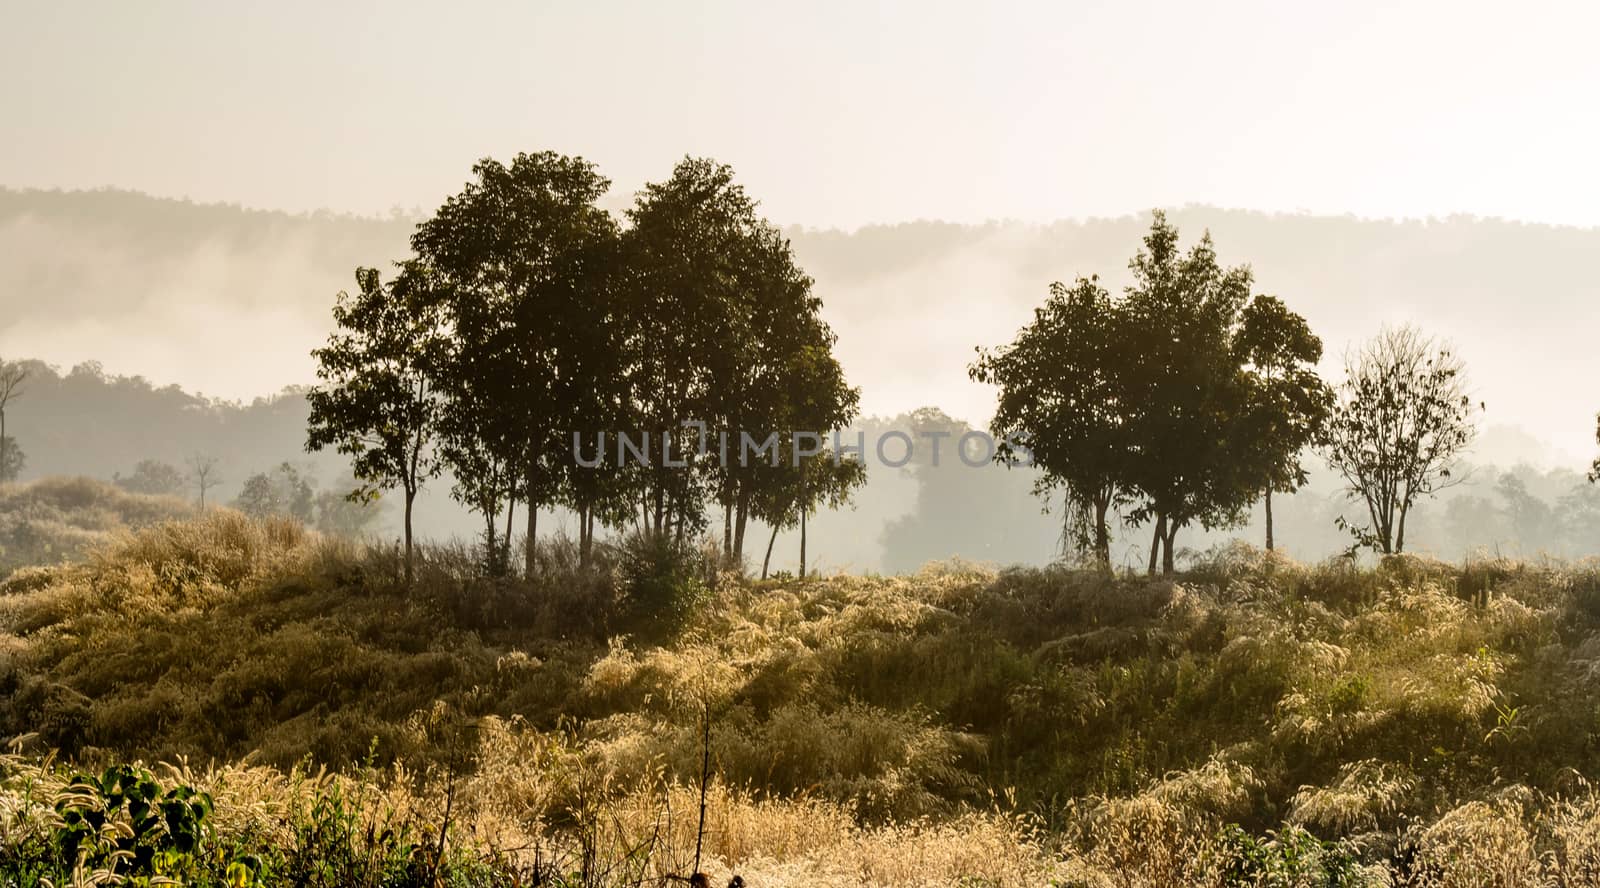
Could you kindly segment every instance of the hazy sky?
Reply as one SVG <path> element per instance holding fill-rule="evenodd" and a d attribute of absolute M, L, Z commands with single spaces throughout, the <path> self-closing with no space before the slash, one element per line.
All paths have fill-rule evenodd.
<path fill-rule="evenodd" d="M 0 0 L 0 182 L 13 186 L 118 187 L 268 208 L 380 212 L 396 206 L 430 208 L 462 182 L 474 157 L 548 148 L 591 157 L 628 192 L 688 152 L 730 161 L 776 222 L 836 226 L 918 218 L 1047 220 L 1200 202 L 1237 207 L 1403 217 L 1462 212 L 1548 222 L 1600 225 L 1600 117 L 1592 112 L 1600 92 L 1600 3 L 1040 3 L 611 3 L 23 3 Z"/>

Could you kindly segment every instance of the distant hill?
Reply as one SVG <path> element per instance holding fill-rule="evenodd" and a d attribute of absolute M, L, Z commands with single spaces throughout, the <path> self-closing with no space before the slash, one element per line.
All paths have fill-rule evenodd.
<path fill-rule="evenodd" d="M 326 336 L 333 296 L 349 286 L 356 265 L 383 265 L 404 255 L 414 219 L 289 214 L 160 198 L 124 191 L 0 191 L 0 354 L 34 356 L 62 366 L 98 359 L 112 372 L 180 383 L 190 390 L 247 399 L 312 381 L 308 351 Z M 1308 318 L 1327 344 L 1330 372 L 1345 349 L 1389 322 L 1411 320 L 1455 341 L 1488 408 L 1488 424 L 1519 427 L 1539 442 L 1529 458 L 1577 467 L 1589 450 L 1600 393 L 1585 397 L 1582 386 L 1600 376 L 1600 351 L 1592 347 L 1592 331 L 1600 328 L 1600 280 L 1589 267 L 1600 250 L 1600 231 L 1463 217 L 1398 221 L 1185 207 L 1171 213 L 1188 240 L 1209 228 L 1225 262 L 1252 264 L 1260 291 L 1278 294 Z M 1043 297 L 1049 282 L 1095 273 L 1119 287 L 1148 217 L 1131 216 L 1040 225 L 1005 222 L 969 225 L 922 221 L 852 231 L 788 229 L 803 266 L 815 277 L 847 371 L 863 389 L 867 412 L 890 416 L 932 403 L 969 422 L 986 422 L 991 396 L 964 373 L 974 346 L 1006 342 Z"/>

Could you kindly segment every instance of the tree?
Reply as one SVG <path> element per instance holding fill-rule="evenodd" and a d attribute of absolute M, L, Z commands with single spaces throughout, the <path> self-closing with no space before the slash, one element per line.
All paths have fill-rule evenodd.
<path fill-rule="evenodd" d="M 307 524 L 313 520 L 316 500 L 312 485 L 291 463 L 284 462 L 271 471 L 258 473 L 247 478 L 239 496 L 234 502 L 233 506 L 253 518 L 289 517 Z"/>
<path fill-rule="evenodd" d="M 1463 480 L 1456 472 L 1459 457 L 1476 435 L 1475 417 L 1484 407 L 1473 403 L 1467 392 L 1464 365 L 1447 347 L 1439 345 L 1412 326 L 1386 329 L 1346 361 L 1346 374 L 1329 417 L 1324 441 L 1328 462 L 1344 479 L 1347 496 L 1366 505 L 1369 522 L 1362 524 L 1339 519 L 1340 526 L 1353 534 L 1356 548 L 1368 547 L 1384 554 L 1404 552 L 1406 519 L 1415 502 Z"/>
<path fill-rule="evenodd" d="M 1079 278 L 1071 289 L 1058 282 L 1051 285 L 1049 298 L 1009 346 L 993 351 L 978 350 L 979 357 L 969 368 L 969 375 L 978 382 L 998 386 L 998 403 L 989 429 L 999 442 L 994 458 L 1010 467 L 1027 461 L 1041 470 L 1033 490 L 1041 497 L 1057 486 L 1065 490 L 1068 515 L 1077 519 L 1069 536 L 1080 551 L 1090 551 L 1100 568 L 1110 570 L 1109 512 L 1126 495 L 1131 451 L 1128 389 L 1133 357 L 1126 352 L 1126 315 L 1095 277 Z"/>
<path fill-rule="evenodd" d="M 836 509 L 848 503 L 854 490 L 866 482 L 865 462 L 852 455 L 847 456 L 827 450 L 793 459 L 792 450 L 785 450 L 777 471 L 785 476 L 787 483 L 767 483 L 752 492 L 750 503 L 753 516 L 769 525 L 771 530 L 763 561 L 761 579 L 767 579 L 774 544 L 779 530 L 800 528 L 799 576 L 805 577 L 807 561 L 805 524 L 807 517 L 822 508 Z M 785 444 L 792 448 L 792 441 Z"/>
<path fill-rule="evenodd" d="M 707 423 L 709 435 L 734 434 L 751 429 L 760 412 L 746 408 L 761 405 L 761 397 L 749 397 L 744 378 L 754 376 L 747 360 L 757 340 L 753 331 L 758 314 L 751 309 L 764 272 L 758 259 L 774 237 L 774 230 L 756 214 L 755 203 L 733 179 L 732 168 L 708 159 L 686 158 L 678 163 L 668 181 L 646 185 L 627 214 L 632 225 L 623 238 L 627 273 L 622 294 L 629 338 L 631 374 L 640 384 L 634 387 L 633 412 L 640 429 L 649 435 L 657 456 L 666 445 L 688 465 L 674 468 L 657 461 L 641 474 L 643 509 L 650 532 L 683 534 L 705 526 L 704 504 L 715 481 L 707 460 L 697 459 L 698 433 L 683 426 L 686 419 Z M 732 495 L 726 487 L 718 495 L 725 501 Z"/>
<path fill-rule="evenodd" d="M 197 486 L 199 494 L 199 508 L 204 510 L 207 491 L 221 484 L 221 479 L 217 475 L 216 470 L 218 462 L 216 458 L 205 454 L 196 453 L 191 455 L 188 461 L 190 476 Z"/>
<path fill-rule="evenodd" d="M 442 470 L 435 446 L 439 431 L 441 397 L 436 379 L 444 345 L 441 317 L 427 268 L 418 263 L 404 263 L 391 285 L 383 286 L 376 269 L 357 269 L 358 294 L 339 293 L 333 314 L 337 329 L 325 346 L 313 351 L 320 383 L 306 394 L 310 407 L 307 450 L 314 451 L 330 446 L 351 457 L 353 474 L 363 483 L 350 496 L 369 500 L 398 485 L 404 496 L 405 582 L 410 585 L 413 575 L 413 503 L 422 485 Z"/>
<path fill-rule="evenodd" d="M 7 483 L 16 481 L 26 463 L 26 455 L 18 444 L 10 437 L 0 438 L 0 482 Z"/>
<path fill-rule="evenodd" d="M 128 476 L 114 475 L 113 482 L 129 492 L 151 495 L 169 496 L 179 494 L 186 485 L 186 478 L 181 470 L 170 464 L 155 459 L 144 459 L 135 464 L 133 470 Z"/>
<path fill-rule="evenodd" d="M 757 222 L 742 242 L 747 251 L 739 267 L 741 278 L 737 304 L 738 332 L 732 343 L 733 364 L 714 380 L 711 423 L 730 438 L 750 429 L 766 430 L 792 442 L 798 434 L 813 434 L 821 438 L 846 426 L 857 416 L 860 392 L 848 383 L 832 349 L 838 338 L 820 316 L 821 301 L 813 292 L 813 280 L 797 266 L 789 242 L 765 220 Z M 781 497 L 784 488 L 805 479 L 772 466 L 769 460 L 736 458 L 720 460 L 711 476 L 715 497 L 724 510 L 724 553 L 735 563 L 742 563 L 746 525 L 751 513 L 751 499 L 761 490 L 776 486 Z"/>
<path fill-rule="evenodd" d="M 1312 333 L 1305 320 L 1277 298 L 1258 294 L 1244 309 L 1236 345 L 1241 363 L 1246 366 L 1251 389 L 1250 412 L 1245 421 L 1252 425 L 1250 432 L 1234 438 L 1240 445 L 1234 458 L 1249 471 L 1260 475 L 1257 486 L 1262 493 L 1265 516 L 1265 548 L 1274 550 L 1272 492 L 1291 493 L 1306 483 L 1307 475 L 1299 456 L 1318 439 L 1330 408 L 1333 394 L 1313 369 L 1322 356 L 1322 341 Z"/>
<path fill-rule="evenodd" d="M 621 379 L 610 285 L 617 270 L 618 227 L 610 215 L 595 204 L 611 185 L 589 161 L 548 152 L 517 155 L 508 166 L 486 158 L 473 167 L 474 178 L 416 230 L 412 249 L 439 275 L 441 305 L 456 342 L 445 381 L 451 395 L 447 409 L 466 411 L 451 426 L 457 432 L 446 452 L 463 497 L 475 508 L 497 508 L 505 500 L 512 512 L 519 497 L 526 505 L 525 570 L 534 573 L 538 510 L 564 498 L 573 503 L 586 523 L 598 490 L 569 486 L 573 456 L 570 433 L 608 421 Z M 488 545 L 494 545 L 492 516 L 488 516 Z M 509 516 L 503 547 L 510 547 Z"/>
<path fill-rule="evenodd" d="M 0 361 L 0 481 L 14 481 L 24 462 L 19 449 L 17 457 L 11 457 L 10 450 L 16 446 L 13 439 L 6 434 L 6 410 L 12 400 L 23 393 L 22 386 L 29 374 L 29 369 L 20 363 Z"/>
<path fill-rule="evenodd" d="M 1143 500 L 1129 515 L 1134 521 L 1155 520 L 1149 568 L 1153 574 L 1159 549 L 1163 573 L 1173 572 L 1176 533 L 1194 523 L 1208 529 L 1236 525 L 1261 487 L 1236 457 L 1255 442 L 1239 440 L 1252 430 L 1248 421 L 1252 393 L 1241 367 L 1242 355 L 1234 344 L 1253 280 L 1248 266 L 1221 267 L 1208 232 L 1186 252 L 1179 248 L 1179 232 L 1157 211 L 1142 248 L 1129 264 L 1135 282 L 1125 291 L 1126 331 L 1132 362 L 1125 394 L 1129 408 L 1130 453 L 1128 484 Z"/>
<path fill-rule="evenodd" d="M 1010 465 L 1027 460 L 1042 471 L 1034 492 L 1044 498 L 1057 486 L 1065 490 L 1065 539 L 1109 569 L 1110 513 L 1131 504 L 1130 522 L 1154 522 L 1149 569 L 1154 573 L 1158 555 L 1165 573 L 1174 570 L 1174 539 L 1181 528 L 1195 523 L 1209 529 L 1238 523 L 1250 502 L 1268 488 L 1291 489 L 1303 476 L 1296 459 L 1319 421 L 1326 395 L 1309 365 L 1321 348 L 1300 317 L 1271 297 L 1249 298 L 1253 280 L 1248 267 L 1221 267 L 1208 233 L 1188 251 L 1180 249 L 1178 232 L 1159 210 L 1130 264 L 1134 282 L 1116 299 L 1093 277 L 1052 285 L 1049 297 L 1009 347 L 980 354 L 968 370 L 973 379 L 999 387 L 997 410 L 990 429 L 1000 439 L 995 458 Z"/>
<path fill-rule="evenodd" d="M 382 513 L 381 502 L 363 499 L 351 499 L 348 495 L 332 490 L 324 490 L 317 493 L 315 502 L 316 526 L 319 531 L 330 535 L 354 538 L 362 536 L 370 530 Z"/>
<path fill-rule="evenodd" d="M 1556 543 L 1556 512 L 1547 502 L 1530 492 L 1524 479 L 1508 471 L 1500 476 L 1495 489 L 1505 502 L 1506 517 L 1512 535 L 1526 555 L 1541 548 L 1553 549 Z"/>

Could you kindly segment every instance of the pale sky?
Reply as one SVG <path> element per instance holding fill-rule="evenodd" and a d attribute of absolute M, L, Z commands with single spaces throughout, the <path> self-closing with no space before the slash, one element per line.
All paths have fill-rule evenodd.
<path fill-rule="evenodd" d="M 473 158 L 548 148 L 592 158 L 625 192 L 665 174 L 683 153 L 710 155 L 732 164 L 775 222 L 844 227 L 921 218 L 1042 220 L 1122 213 L 1186 203 L 1383 217 L 1464 213 L 1576 225 L 1600 225 L 1599 3 L 960 3 L 424 3 L 0 2 L 0 185 L 80 188 L 107 185 L 263 208 L 381 212 L 397 206 L 431 208 L 463 181 Z"/>

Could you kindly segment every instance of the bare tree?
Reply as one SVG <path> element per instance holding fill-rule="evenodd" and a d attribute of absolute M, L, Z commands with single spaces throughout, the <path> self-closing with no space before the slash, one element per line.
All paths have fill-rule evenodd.
<path fill-rule="evenodd" d="M 199 507 L 204 510 L 207 491 L 219 485 L 222 481 L 215 473 L 217 462 L 215 457 L 195 452 L 188 460 L 188 466 L 199 490 Z"/>
<path fill-rule="evenodd" d="M 6 432 L 6 409 L 12 399 L 21 395 L 23 391 L 21 386 L 29 374 L 28 369 L 19 363 L 0 361 L 0 472 L 4 472 L 12 465 L 7 450 L 11 445 L 11 441 Z M 13 480 L 8 477 L 0 480 Z"/>
<path fill-rule="evenodd" d="M 1353 533 L 1356 548 L 1368 547 L 1385 554 L 1404 552 L 1406 516 L 1417 500 L 1463 480 L 1456 472 L 1458 458 L 1476 434 L 1475 418 L 1484 405 L 1473 403 L 1466 390 L 1464 365 L 1451 351 L 1411 326 L 1384 330 L 1355 355 L 1346 357 L 1346 375 L 1326 429 L 1326 448 L 1329 464 L 1343 476 L 1349 498 L 1365 503 L 1370 521 L 1363 525 L 1339 518 L 1339 526 Z"/>

